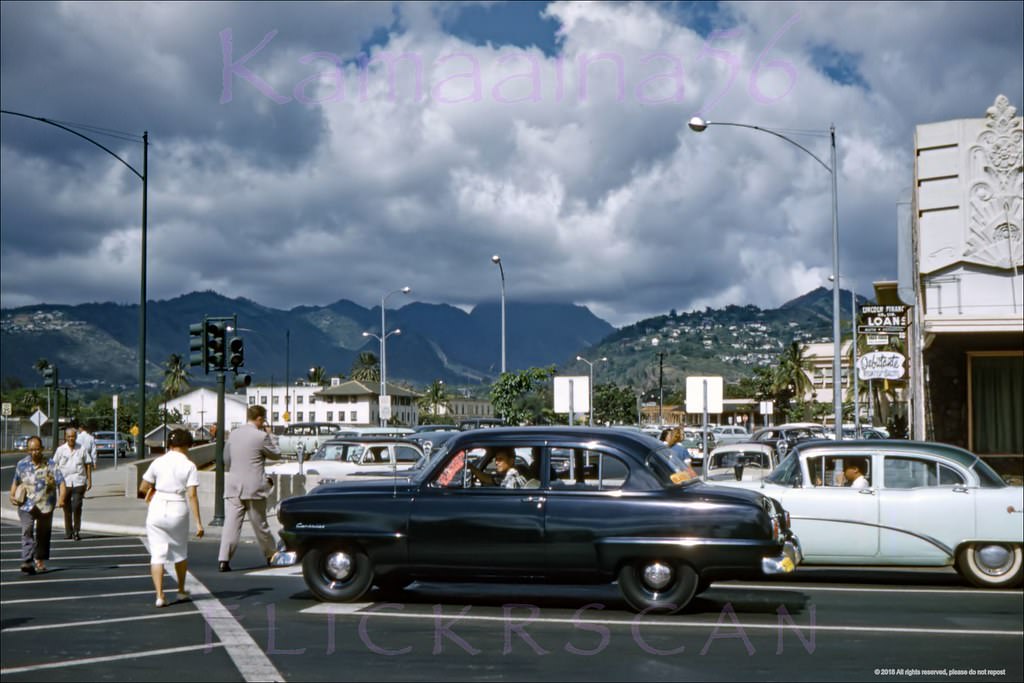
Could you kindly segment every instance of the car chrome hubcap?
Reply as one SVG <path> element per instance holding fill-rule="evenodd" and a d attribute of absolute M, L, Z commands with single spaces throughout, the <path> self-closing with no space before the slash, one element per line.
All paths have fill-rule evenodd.
<path fill-rule="evenodd" d="M 668 586 L 672 579 L 673 574 L 672 569 L 668 566 L 659 562 L 655 562 L 645 566 L 642 571 L 643 580 L 646 586 L 655 591 L 659 591 Z"/>
<path fill-rule="evenodd" d="M 326 559 L 325 566 L 326 574 L 333 580 L 339 581 L 347 579 L 352 574 L 352 559 L 350 555 L 344 552 L 335 552 L 328 555 Z"/>
<path fill-rule="evenodd" d="M 980 569 L 990 575 L 997 576 L 1006 572 L 1009 568 L 1013 561 L 1013 554 L 1006 547 L 999 545 L 988 545 L 977 550 L 975 556 Z"/>

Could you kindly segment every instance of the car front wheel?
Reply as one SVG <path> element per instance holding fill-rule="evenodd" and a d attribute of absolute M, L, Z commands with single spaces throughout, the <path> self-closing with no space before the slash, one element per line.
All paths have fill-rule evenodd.
<path fill-rule="evenodd" d="M 975 586 L 985 588 L 1003 588 L 1015 586 L 1021 582 L 1024 563 L 1024 554 L 1020 545 L 1001 543 L 979 542 L 964 545 L 958 552 L 956 568 L 968 582 Z"/>
<path fill-rule="evenodd" d="M 351 602 L 359 599 L 369 590 L 373 581 L 373 570 L 369 559 L 365 554 L 346 545 L 316 546 L 305 554 L 302 565 L 304 578 L 307 585 L 318 599 L 331 602 Z"/>
<path fill-rule="evenodd" d="M 619 588 L 627 603 L 636 611 L 648 610 L 671 614 L 680 611 L 691 601 L 697 590 L 699 577 L 692 567 L 682 562 L 660 559 L 640 559 L 623 566 L 618 575 Z"/>

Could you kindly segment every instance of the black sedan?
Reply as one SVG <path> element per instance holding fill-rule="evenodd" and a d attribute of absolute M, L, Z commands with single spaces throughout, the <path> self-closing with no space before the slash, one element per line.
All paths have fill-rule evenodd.
<path fill-rule="evenodd" d="M 553 427 L 549 428 L 498 428 L 460 433 L 446 443 L 429 465 L 413 475 L 373 482 L 344 482 L 321 486 L 309 494 L 282 501 L 279 512 L 285 556 L 302 563 L 305 582 L 318 599 L 341 602 L 356 601 L 375 584 L 384 589 L 399 589 L 416 580 L 589 583 L 616 582 L 629 605 L 637 610 L 678 611 L 713 581 L 792 572 L 801 560 L 799 544 L 779 503 L 756 492 L 705 485 L 676 453 L 650 436 L 617 430 Z"/>

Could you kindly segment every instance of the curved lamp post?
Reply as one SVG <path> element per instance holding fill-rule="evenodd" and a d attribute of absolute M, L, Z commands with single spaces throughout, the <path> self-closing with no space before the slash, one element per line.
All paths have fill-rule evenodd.
<path fill-rule="evenodd" d="M 751 129 L 767 133 L 786 141 L 806 153 L 830 173 L 831 177 L 832 221 L 832 246 L 833 266 L 832 271 L 835 277 L 833 284 L 833 390 L 834 416 L 837 440 L 842 439 L 842 410 L 841 391 L 839 379 L 841 375 L 840 340 L 840 312 L 838 230 L 837 175 L 838 171 L 837 162 L 835 130 L 834 124 L 829 129 L 831 156 L 831 165 L 827 164 L 807 148 L 779 132 L 763 127 L 745 124 L 707 121 L 699 117 L 692 117 L 687 124 L 694 132 L 703 132 L 708 126 L 731 126 Z"/>
<path fill-rule="evenodd" d="M 594 363 L 583 357 L 578 355 L 575 360 L 584 362 L 589 366 L 590 374 L 590 384 L 589 382 L 590 395 L 589 426 L 593 427 L 594 401 Z M 595 362 L 607 362 L 608 358 L 606 357 L 602 357 Z"/>
<path fill-rule="evenodd" d="M 506 324 L 505 301 L 505 278 L 500 256 L 496 254 L 491 257 L 492 262 L 496 264 L 499 268 L 501 280 L 501 371 L 503 375 L 506 371 Z"/>
<path fill-rule="evenodd" d="M 148 130 L 142 134 L 143 152 L 143 169 L 141 173 L 119 156 L 101 143 L 58 122 L 44 118 L 7 110 L 0 110 L 0 114 L 6 114 L 34 120 L 57 127 L 81 138 L 101 149 L 119 161 L 142 181 L 143 194 L 142 200 L 141 243 L 139 335 L 138 348 L 138 396 L 140 413 L 138 419 L 139 435 L 136 439 L 136 457 L 141 460 L 145 457 L 145 438 L 146 432 L 145 407 L 146 383 L 145 385 L 147 296 L 146 292 L 147 278 L 146 272 L 147 260 L 147 211 L 148 189 Z"/>

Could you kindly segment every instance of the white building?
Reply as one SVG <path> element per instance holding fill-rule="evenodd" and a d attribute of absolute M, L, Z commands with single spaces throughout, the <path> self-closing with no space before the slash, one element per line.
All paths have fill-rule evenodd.
<path fill-rule="evenodd" d="M 247 391 L 246 401 L 248 405 L 262 405 L 267 409 L 268 419 L 274 425 L 287 425 L 302 422 L 328 422 L 356 426 L 375 426 L 379 423 L 378 384 L 369 385 L 354 380 L 344 381 L 332 377 L 330 388 L 317 385 L 269 386 L 250 386 Z M 395 385 L 390 385 L 387 390 L 392 400 L 392 417 L 389 423 L 395 426 L 413 426 L 418 424 L 417 394 Z"/>
<path fill-rule="evenodd" d="M 183 422 L 189 429 L 194 431 L 205 425 L 217 424 L 217 392 L 208 388 L 198 388 L 166 402 L 167 411 L 177 410 L 183 417 Z M 246 402 L 244 396 L 232 394 L 225 394 L 225 428 L 229 431 L 245 423 L 246 419 Z"/>
<path fill-rule="evenodd" d="M 1024 127 L 1007 97 L 1000 95 L 982 118 L 945 121 L 916 126 L 914 141 L 915 158 L 911 229 L 912 271 L 905 280 L 901 271 L 899 296 L 914 308 L 911 378 L 913 436 L 957 444 L 984 456 L 1021 456 L 1024 451 L 1024 422 L 1019 411 L 1024 399 L 1024 297 L 1021 268 L 1024 263 L 1022 244 L 1024 169 Z"/>

